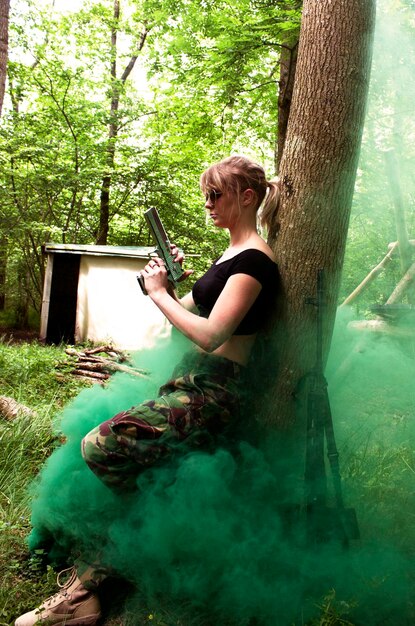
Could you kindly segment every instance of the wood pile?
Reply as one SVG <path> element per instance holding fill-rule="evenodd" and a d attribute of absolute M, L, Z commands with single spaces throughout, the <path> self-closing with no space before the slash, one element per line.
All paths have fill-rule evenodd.
<path fill-rule="evenodd" d="M 69 346 L 65 351 L 72 358 L 70 363 L 66 362 L 66 366 L 69 364 L 73 366 L 71 373 L 75 376 L 89 382 L 102 384 L 111 377 L 114 372 L 124 372 L 137 377 L 148 378 L 149 374 L 147 371 L 134 367 L 131 363 L 130 357 L 126 353 L 116 349 L 112 346 L 100 346 L 79 351 Z M 62 373 L 61 377 L 65 376 Z"/>

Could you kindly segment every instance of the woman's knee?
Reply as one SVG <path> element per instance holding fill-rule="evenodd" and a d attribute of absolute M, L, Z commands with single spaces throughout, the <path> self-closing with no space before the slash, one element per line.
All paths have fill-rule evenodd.
<path fill-rule="evenodd" d="M 99 440 L 100 440 L 100 436 L 99 427 L 96 427 L 91 431 L 82 439 L 81 444 L 81 453 L 83 458 L 88 465 L 96 461 L 97 457 L 102 456 L 102 445 Z"/>

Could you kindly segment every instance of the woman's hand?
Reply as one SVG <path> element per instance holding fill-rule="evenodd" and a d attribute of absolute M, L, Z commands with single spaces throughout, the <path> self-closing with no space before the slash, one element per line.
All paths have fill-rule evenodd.
<path fill-rule="evenodd" d="M 148 263 L 140 273 L 144 279 L 146 292 L 150 297 L 159 291 L 168 291 L 169 285 L 167 278 L 167 271 L 163 260 L 158 257 L 152 257 Z"/>
<path fill-rule="evenodd" d="M 172 256 L 173 256 L 173 262 L 178 262 L 182 266 L 185 256 L 182 250 L 178 248 L 175 244 L 170 244 Z M 184 270 L 184 272 L 179 282 L 181 282 L 184 280 L 194 272 L 194 270 L 190 269 L 188 270 Z"/>

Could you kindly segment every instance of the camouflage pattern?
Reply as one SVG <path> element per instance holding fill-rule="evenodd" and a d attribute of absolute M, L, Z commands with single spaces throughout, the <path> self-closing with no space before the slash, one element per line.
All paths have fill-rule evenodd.
<path fill-rule="evenodd" d="M 78 558 L 74 563 L 77 575 L 84 587 L 92 591 L 96 591 L 101 583 L 107 578 L 112 575 L 114 576 L 117 574 L 109 567 L 105 567 L 97 558 L 89 563 L 83 558 Z"/>
<path fill-rule="evenodd" d="M 204 447 L 214 444 L 216 436 L 225 433 L 239 418 L 239 399 L 241 367 L 225 358 L 194 352 L 186 355 L 175 369 L 170 380 L 160 388 L 158 398 L 144 402 L 118 414 L 91 431 L 82 441 L 82 454 L 89 467 L 108 487 L 121 491 L 136 489 L 136 481 L 140 472 L 176 452 Z M 86 588 L 96 590 L 100 583 L 114 572 L 100 561 L 99 554 L 89 561 L 85 553 L 75 561 L 77 574 Z"/>
<path fill-rule="evenodd" d="M 119 413 L 90 432 L 82 441 L 82 454 L 90 469 L 109 487 L 124 491 L 134 489 L 140 472 L 183 448 L 199 448 L 213 442 L 216 436 L 227 431 L 239 416 L 239 383 L 241 366 L 224 358 L 196 352 L 186 355 L 174 371 L 171 379 L 160 388 L 158 397 Z"/>

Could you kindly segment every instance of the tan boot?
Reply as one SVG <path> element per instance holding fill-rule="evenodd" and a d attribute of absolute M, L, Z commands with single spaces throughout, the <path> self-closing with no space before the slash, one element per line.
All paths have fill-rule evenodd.
<path fill-rule="evenodd" d="M 32 626 L 36 624 L 47 624 L 51 626 L 94 626 L 100 617 L 100 604 L 97 595 L 92 591 L 85 588 L 77 576 L 75 568 L 69 570 L 65 570 L 58 575 L 58 584 L 61 589 L 58 593 L 47 599 L 40 607 L 21 616 L 15 622 L 15 626 Z M 63 573 L 71 571 L 71 575 L 65 584 L 60 584 L 60 578 Z"/>

